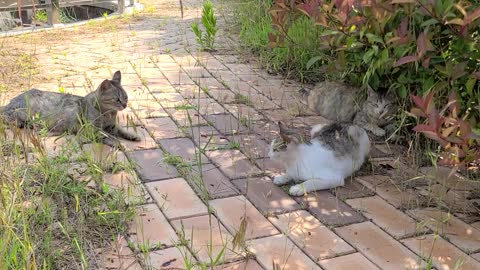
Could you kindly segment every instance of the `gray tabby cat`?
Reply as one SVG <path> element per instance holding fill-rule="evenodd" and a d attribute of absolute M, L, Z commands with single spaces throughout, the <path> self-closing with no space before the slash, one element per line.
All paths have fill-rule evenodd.
<path fill-rule="evenodd" d="M 307 93 L 307 101 L 309 108 L 327 119 L 339 122 L 352 123 L 361 127 L 368 131 L 372 132 L 376 136 L 384 136 L 386 132 L 383 128 L 389 124 L 392 124 L 392 120 L 396 109 L 394 102 L 394 98 L 390 95 L 381 95 L 370 89 L 368 89 L 366 97 L 362 97 L 362 93 L 361 89 L 348 86 L 338 82 L 325 81 L 316 85 L 312 90 Z"/>
<path fill-rule="evenodd" d="M 90 123 L 96 128 L 106 132 L 111 135 L 127 139 L 133 141 L 139 141 L 141 137 L 125 130 L 116 124 L 117 113 L 127 107 L 128 98 L 127 94 L 121 85 L 121 72 L 117 71 L 111 80 L 105 79 L 96 90 L 83 97 L 75 95 L 43 91 L 36 89 L 32 89 L 21 94 L 15 97 L 5 106 L 0 108 L 0 118 L 19 127 L 47 127 L 49 132 L 54 135 L 58 135 L 65 132 L 70 133 L 77 133 L 84 124 L 83 120 Z M 103 141 L 107 144 L 112 145 L 111 138 L 105 137 Z"/>

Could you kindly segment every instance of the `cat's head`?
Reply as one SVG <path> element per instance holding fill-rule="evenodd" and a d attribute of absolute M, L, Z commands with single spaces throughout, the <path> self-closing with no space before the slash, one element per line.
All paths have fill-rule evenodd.
<path fill-rule="evenodd" d="M 97 90 L 97 96 L 99 104 L 103 111 L 120 111 L 126 108 L 128 101 L 128 97 L 126 92 L 121 85 L 121 72 L 117 70 L 114 74 L 112 79 L 110 80 L 107 79 L 102 82 Z"/>
<path fill-rule="evenodd" d="M 279 130 L 279 136 L 273 139 L 270 145 L 269 153 L 269 157 L 273 159 L 281 159 L 285 156 L 287 151 L 291 149 L 296 147 L 296 145 L 300 144 L 303 140 L 302 136 L 299 133 L 292 129 L 290 129 L 280 121 L 278 122 Z"/>
<path fill-rule="evenodd" d="M 375 119 L 377 123 L 381 126 L 391 122 L 391 121 L 395 115 L 397 108 L 394 95 L 389 93 L 378 93 L 369 88 L 368 90 L 368 94 L 364 109 L 367 114 L 370 118 Z"/>

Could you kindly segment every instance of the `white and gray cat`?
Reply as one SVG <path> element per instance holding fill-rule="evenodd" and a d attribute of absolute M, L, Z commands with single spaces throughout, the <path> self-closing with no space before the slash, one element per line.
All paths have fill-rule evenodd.
<path fill-rule="evenodd" d="M 370 150 L 371 144 L 368 136 L 365 130 L 359 126 L 337 123 L 325 125 L 322 124 L 313 126 L 310 132 L 310 138 L 304 139 L 300 131 L 287 128 L 283 123 L 279 122 L 280 132 L 280 137 L 272 141 L 270 146 L 269 157 L 282 163 L 287 171 L 284 175 L 275 176 L 273 182 L 277 185 L 283 185 L 293 181 L 301 183 L 292 186 L 288 193 L 293 196 L 299 196 L 313 191 L 333 188 L 344 185 L 344 179 L 350 176 L 362 166 Z"/>
<path fill-rule="evenodd" d="M 128 97 L 126 92 L 121 85 L 121 71 L 116 71 L 111 80 L 106 79 L 100 84 L 96 90 L 83 97 L 75 95 L 43 91 L 36 89 L 29 90 L 15 97 L 5 106 L 0 108 L 0 118 L 19 127 L 41 128 L 46 127 L 51 135 L 57 135 L 65 132 L 70 133 L 77 133 L 86 122 L 91 123 L 97 130 L 101 130 L 110 135 L 117 136 L 133 141 L 139 141 L 140 137 L 136 134 L 130 132 L 117 125 L 117 113 L 127 107 Z M 115 144 L 110 137 L 103 137 L 104 143 L 111 145 Z"/>
<path fill-rule="evenodd" d="M 335 122 L 352 123 L 361 127 L 377 136 L 384 136 L 386 133 L 385 129 L 394 128 L 393 119 L 396 109 L 394 96 L 390 94 L 380 94 L 369 88 L 366 92 L 359 88 L 352 87 L 339 82 L 325 81 L 316 85 L 312 90 L 303 92 L 303 96 L 307 96 L 307 103 L 309 108 L 320 115 Z"/>

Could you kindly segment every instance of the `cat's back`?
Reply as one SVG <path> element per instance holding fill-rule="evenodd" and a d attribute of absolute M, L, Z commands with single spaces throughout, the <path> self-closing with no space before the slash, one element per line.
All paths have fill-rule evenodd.
<path fill-rule="evenodd" d="M 355 155 L 364 148 L 369 151 L 370 142 L 367 134 L 365 130 L 359 126 L 340 123 L 331 123 L 333 124 L 326 125 L 312 133 L 311 142 L 318 142 L 323 147 L 332 151 L 336 157 L 342 157 Z"/>
<path fill-rule="evenodd" d="M 27 91 L 13 98 L 10 102 L 6 107 L 8 109 L 19 109 L 28 107 L 33 109 L 37 108 L 52 109 L 59 109 L 63 107 L 73 106 L 79 102 L 82 98 L 82 97 L 70 94 L 66 94 L 54 92 L 44 91 L 35 88 Z"/>
<path fill-rule="evenodd" d="M 316 84 L 315 86 L 309 93 L 307 100 L 309 108 L 322 116 L 334 121 L 343 122 L 348 122 L 352 120 L 358 109 L 358 104 L 356 104 L 355 100 L 358 93 L 358 89 L 339 82 L 327 81 Z"/>

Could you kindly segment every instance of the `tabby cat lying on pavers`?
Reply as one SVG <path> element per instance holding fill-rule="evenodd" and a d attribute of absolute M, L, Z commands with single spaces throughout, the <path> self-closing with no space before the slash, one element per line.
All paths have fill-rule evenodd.
<path fill-rule="evenodd" d="M 300 196 L 306 193 L 314 191 L 333 188 L 344 185 L 344 178 L 350 176 L 362 166 L 370 150 L 371 144 L 368 136 L 365 130 L 359 126 L 335 123 L 326 125 L 322 124 L 313 126 L 309 136 L 304 136 L 301 131 L 287 128 L 282 122 L 279 122 L 280 132 L 280 137 L 273 140 L 270 146 L 269 157 L 282 163 L 286 169 L 286 174 L 277 176 L 276 175 L 273 181 L 276 185 L 283 185 L 293 181 L 300 183 L 291 187 L 289 191 L 290 195 L 295 196 Z"/>
<path fill-rule="evenodd" d="M 50 134 L 57 135 L 67 132 L 68 133 L 76 134 L 87 123 L 92 125 L 95 129 L 103 131 L 109 135 L 116 136 L 133 141 L 139 141 L 141 137 L 128 131 L 117 125 L 116 121 L 117 113 L 127 107 L 128 98 L 127 94 L 121 85 L 121 71 L 116 71 L 111 80 L 105 79 L 95 91 L 90 93 L 85 97 L 69 94 L 42 91 L 37 89 L 31 89 L 15 97 L 5 106 L 0 108 L 0 116 L 3 120 L 13 124 L 20 128 L 24 127 L 37 128 L 47 128 Z M 103 143 L 110 145 L 116 145 L 110 136 L 103 134 Z"/>

